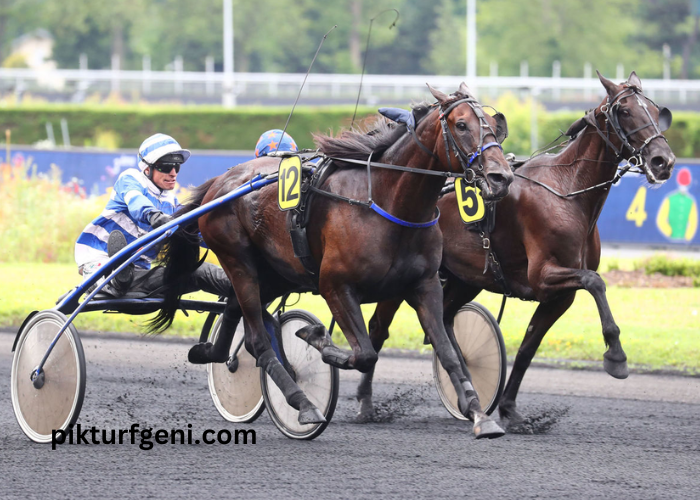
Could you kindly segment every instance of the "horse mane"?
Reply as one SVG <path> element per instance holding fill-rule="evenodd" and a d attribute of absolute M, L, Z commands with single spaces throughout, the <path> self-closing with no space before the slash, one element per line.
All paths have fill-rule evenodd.
<path fill-rule="evenodd" d="M 360 160 L 367 160 L 371 153 L 374 160 L 379 160 L 383 154 L 406 134 L 406 128 L 382 117 L 371 117 L 361 123 L 359 127 L 348 130 L 343 130 L 336 136 L 331 135 L 313 134 L 314 142 L 320 151 L 329 156 Z M 433 109 L 434 105 L 423 102 L 413 106 L 413 111 L 417 124 Z M 455 96 L 455 100 L 464 96 Z"/>

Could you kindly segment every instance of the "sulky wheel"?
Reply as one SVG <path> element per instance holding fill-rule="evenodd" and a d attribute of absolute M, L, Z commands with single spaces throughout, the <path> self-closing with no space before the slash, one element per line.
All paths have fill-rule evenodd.
<path fill-rule="evenodd" d="M 454 334 L 472 379 L 472 383 L 478 395 L 483 410 L 490 415 L 496 408 L 504 389 L 507 369 L 505 346 L 498 323 L 486 308 L 474 301 L 462 307 L 454 318 Z M 436 354 L 433 355 L 433 375 L 440 398 L 446 409 L 457 419 L 466 420 L 458 408 L 457 396 L 449 376 L 440 363 Z"/>
<path fill-rule="evenodd" d="M 68 319 L 61 313 L 55 310 L 45 310 L 34 315 L 26 324 L 21 331 L 16 344 L 11 373 L 11 397 L 15 415 L 22 430 L 31 440 L 40 443 L 51 442 L 53 430 L 65 430 L 76 422 L 83 403 L 86 379 L 85 360 L 82 345 L 75 328 L 72 324 L 62 334 L 48 358 L 42 370 L 43 386 L 37 389 L 31 379 L 32 374 L 39 364 L 56 335 Z"/>
<path fill-rule="evenodd" d="M 339 389 L 339 368 L 330 366 L 322 361 L 321 353 L 295 335 L 297 331 L 308 325 L 322 323 L 313 315 L 303 310 L 291 310 L 283 313 L 280 317 L 282 343 L 285 355 L 294 372 L 297 384 L 313 404 L 319 409 L 326 419 L 326 423 L 318 424 L 298 424 L 298 411 L 288 405 L 282 393 L 265 371 L 261 371 L 261 384 L 266 407 L 271 418 L 280 431 L 289 438 L 311 440 L 321 434 L 331 420 L 336 406 Z"/>
<path fill-rule="evenodd" d="M 256 365 L 255 358 L 248 353 L 243 343 L 244 337 L 244 325 L 242 319 L 236 330 L 231 346 L 231 355 L 226 363 L 209 363 L 207 367 L 209 388 L 214 404 L 221 415 L 226 421 L 241 423 L 249 423 L 258 418 L 264 409 L 264 404 L 260 384 L 260 370 Z M 215 343 L 219 334 L 224 315 L 220 315 L 213 327 L 210 337 L 210 342 Z"/>

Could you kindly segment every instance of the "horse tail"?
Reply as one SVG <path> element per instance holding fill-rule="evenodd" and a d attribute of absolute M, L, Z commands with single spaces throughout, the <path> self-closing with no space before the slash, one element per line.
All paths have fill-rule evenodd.
<path fill-rule="evenodd" d="M 147 333 L 161 333 L 171 326 L 177 311 L 182 295 L 191 291 L 188 286 L 190 277 L 203 262 L 200 258 L 200 240 L 198 220 L 193 220 L 182 224 L 179 228 L 166 242 L 161 253 L 162 265 L 164 269 L 164 301 L 162 307 L 156 316 L 146 323 Z M 217 178 L 212 178 L 192 191 L 189 202 L 181 207 L 172 217 L 178 218 L 200 207 L 205 196 L 211 186 Z"/>

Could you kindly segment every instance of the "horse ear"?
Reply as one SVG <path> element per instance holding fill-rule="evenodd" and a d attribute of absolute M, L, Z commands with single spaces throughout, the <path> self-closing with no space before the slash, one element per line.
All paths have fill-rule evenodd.
<path fill-rule="evenodd" d="M 632 71 L 627 81 L 628 84 L 642 90 L 642 86 L 641 81 L 637 75 L 635 71 Z"/>
<path fill-rule="evenodd" d="M 428 87 L 431 93 L 435 98 L 438 102 L 442 103 L 448 100 L 449 96 L 446 94 L 430 86 L 430 84 L 426 84 Z"/>
<path fill-rule="evenodd" d="M 496 113 L 493 117 L 496 122 L 496 138 L 499 143 L 503 143 L 503 142 L 508 136 L 508 129 L 506 117 L 501 113 Z"/>
<path fill-rule="evenodd" d="M 617 94 L 617 86 L 613 81 L 609 80 L 602 76 L 598 70 L 596 70 L 596 74 L 597 73 L 600 80 L 606 90 L 610 96 L 613 96 Z"/>
<path fill-rule="evenodd" d="M 465 82 L 461 82 L 460 86 L 459 87 L 458 92 L 462 93 L 464 95 L 472 95 L 472 93 L 468 87 Z"/>

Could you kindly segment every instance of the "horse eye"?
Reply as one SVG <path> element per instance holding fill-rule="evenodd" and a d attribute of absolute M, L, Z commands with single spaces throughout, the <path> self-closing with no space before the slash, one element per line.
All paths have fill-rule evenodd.
<path fill-rule="evenodd" d="M 630 117 L 630 113 L 628 109 L 624 109 L 623 107 L 620 112 L 622 116 L 628 117 L 629 115 Z"/>
<path fill-rule="evenodd" d="M 463 122 L 457 122 L 456 127 L 458 130 L 463 131 L 467 129 L 467 127 L 465 123 Z"/>

